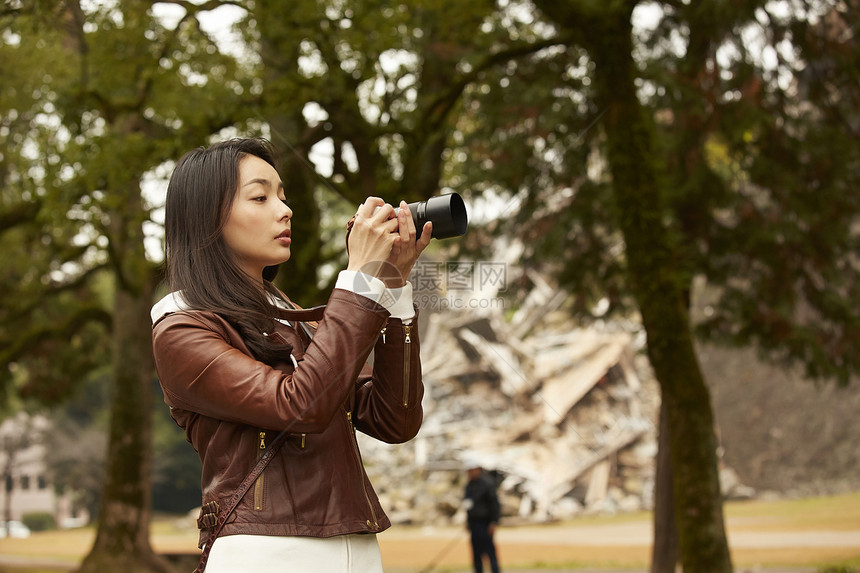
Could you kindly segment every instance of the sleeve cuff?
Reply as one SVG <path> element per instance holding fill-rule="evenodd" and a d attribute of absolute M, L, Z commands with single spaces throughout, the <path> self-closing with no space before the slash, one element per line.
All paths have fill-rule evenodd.
<path fill-rule="evenodd" d="M 380 279 L 357 271 L 344 270 L 339 273 L 335 288 L 346 290 L 365 297 L 379 304 L 388 310 L 391 317 L 400 319 L 407 324 L 414 316 L 414 310 L 412 298 L 413 290 L 411 283 L 407 282 L 403 287 L 388 289 Z"/>

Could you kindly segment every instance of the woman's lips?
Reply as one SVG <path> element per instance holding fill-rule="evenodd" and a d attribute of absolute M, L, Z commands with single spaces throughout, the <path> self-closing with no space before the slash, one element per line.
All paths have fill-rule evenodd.
<path fill-rule="evenodd" d="M 280 234 L 275 238 L 279 242 L 287 245 L 291 243 L 291 234 L 290 230 L 286 230 Z"/>

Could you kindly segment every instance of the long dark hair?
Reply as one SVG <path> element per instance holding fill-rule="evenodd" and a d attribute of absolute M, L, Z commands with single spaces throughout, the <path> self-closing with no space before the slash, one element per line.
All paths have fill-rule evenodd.
<path fill-rule="evenodd" d="M 246 156 L 257 156 L 277 169 L 275 150 L 270 142 L 261 138 L 233 139 L 190 151 L 179 160 L 169 181 L 165 209 L 165 228 L 167 259 L 167 278 L 172 291 L 182 291 L 183 300 L 192 308 L 216 312 L 237 328 L 250 349 L 259 360 L 270 363 L 282 358 L 283 348 L 279 350 L 266 339 L 265 333 L 273 330 L 275 309 L 272 297 L 283 299 L 278 291 L 267 279 L 261 283 L 240 269 L 232 252 L 223 240 L 222 231 L 231 210 L 239 185 L 239 162 Z M 270 278 L 274 273 L 268 272 L 265 277 Z"/>

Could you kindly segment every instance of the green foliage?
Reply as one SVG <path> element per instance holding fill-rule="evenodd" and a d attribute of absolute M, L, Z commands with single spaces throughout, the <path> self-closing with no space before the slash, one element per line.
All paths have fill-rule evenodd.
<path fill-rule="evenodd" d="M 198 455 L 188 442 L 183 431 L 175 424 L 163 402 L 160 398 L 154 405 L 153 420 L 153 477 L 152 506 L 154 511 L 177 514 L 186 513 L 201 504 L 201 494 L 200 481 L 201 465 Z M 154 380 L 153 393 L 161 398 L 161 390 Z"/>
<path fill-rule="evenodd" d="M 57 524 L 52 514 L 45 512 L 32 512 L 23 514 L 21 521 L 24 525 L 34 532 L 48 531 L 56 528 Z"/>
<path fill-rule="evenodd" d="M 128 7 L 120 18 L 113 9 L 91 7 L 77 14 L 72 4 L 67 14 L 59 11 L 51 17 L 85 18 L 57 31 L 40 28 L 46 13 L 22 11 L 7 19 L 6 39 L 0 51 L 0 69 L 11 88 L 0 95 L 0 178 L 0 247 L 10 255 L 3 260 L 0 324 L 0 388 L 53 405 L 63 400 L 86 373 L 105 365 L 110 358 L 111 308 L 114 287 L 136 287 L 157 270 L 128 247 L 141 244 L 140 227 L 150 214 L 140 200 L 140 179 L 148 170 L 198 144 L 216 130 L 234 122 L 242 99 L 248 97 L 250 78 L 234 58 L 221 54 L 192 17 L 169 30 L 150 17 L 143 6 Z"/>
<path fill-rule="evenodd" d="M 746 25 L 771 42 L 792 41 L 794 52 L 771 71 L 727 28 L 719 38 L 737 50 L 737 56 L 720 70 L 720 77 L 702 78 L 702 70 L 714 51 L 696 56 L 702 65 L 681 77 L 691 89 L 661 99 L 662 104 L 684 112 L 663 127 L 673 168 L 675 218 L 687 248 L 686 260 L 691 272 L 704 275 L 717 297 L 699 331 L 703 336 L 740 345 L 756 344 L 773 358 L 801 362 L 813 378 L 834 378 L 845 384 L 860 366 L 860 356 L 853 349 L 860 338 L 860 317 L 854 302 L 860 286 L 854 254 L 858 246 L 856 223 L 859 210 L 860 154 L 851 141 L 856 138 L 858 89 L 855 80 L 860 52 L 844 33 L 855 21 L 844 6 L 819 3 L 811 13 L 798 12 L 783 18 L 771 17 L 766 28 L 752 21 Z M 717 143 L 726 155 L 713 155 Z"/>
<path fill-rule="evenodd" d="M 694 303 L 704 294 L 707 313 L 696 331 L 705 338 L 737 345 L 756 344 L 770 359 L 803 364 L 811 377 L 846 381 L 860 369 L 858 308 L 857 215 L 860 210 L 860 157 L 857 146 L 860 52 L 852 39 L 858 18 L 842 3 L 824 2 L 776 16 L 758 2 L 733 8 L 706 3 L 652 5 L 662 15 L 653 29 L 640 29 L 634 37 L 640 101 L 654 122 L 655 163 L 664 211 L 659 217 L 671 236 L 674 280 Z M 523 245 L 522 265 L 548 269 L 571 291 L 571 310 L 589 321 L 609 313 L 627 316 L 634 310 L 626 274 L 629 252 L 620 235 L 612 205 L 614 186 L 607 167 L 606 108 L 597 108 L 593 89 L 600 76 L 582 41 L 599 22 L 598 9 L 572 2 L 552 5 L 560 16 L 566 10 L 591 19 L 565 29 L 567 44 L 488 70 L 469 90 L 448 167 L 450 185 L 457 190 L 491 191 L 508 201 L 504 219 L 492 227 L 499 236 L 512 233 Z M 755 35 L 783 56 L 775 64 L 748 39 Z M 531 29 L 536 31 L 542 15 L 534 12 Z M 705 290 L 692 290 L 697 276 Z M 680 35 L 686 42 L 685 50 L 676 42 Z"/>
<path fill-rule="evenodd" d="M 80 491 L 79 503 L 96 514 L 103 476 L 107 475 L 103 508 L 130 507 L 148 502 L 149 424 L 147 415 L 135 415 L 143 406 L 148 414 L 151 355 L 146 312 L 159 270 L 149 261 L 143 247 L 144 225 L 149 223 L 151 206 L 141 197 L 143 176 L 224 128 L 246 120 L 246 105 L 254 100 L 247 68 L 220 52 L 214 42 L 199 29 L 193 12 L 170 29 L 153 18 L 150 3 L 84 5 L 68 2 L 54 5 L 22 3 L 20 9 L 2 12 L 4 41 L 0 49 L 3 76 L 17 79 L 15 88 L 0 98 L 0 223 L 0 246 L 14 255 L 3 260 L 3 309 L 0 320 L 0 387 L 6 393 L 51 407 L 74 395 L 91 373 L 109 368 L 115 388 L 110 428 L 97 428 L 74 419 L 60 421 L 49 464 L 55 473 L 54 483 Z M 112 524 L 98 534 L 99 552 L 122 546 L 126 560 L 150 559 L 146 536 L 135 533 L 146 526 L 149 513 L 142 508 L 102 517 Z M 131 440 L 126 450 L 114 445 Z M 112 444 L 105 459 L 107 436 Z"/>

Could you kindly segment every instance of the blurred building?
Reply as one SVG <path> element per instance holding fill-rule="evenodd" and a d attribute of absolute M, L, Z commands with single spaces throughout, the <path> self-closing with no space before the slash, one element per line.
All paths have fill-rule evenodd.
<path fill-rule="evenodd" d="M 10 521 L 21 521 L 24 516 L 35 513 L 47 513 L 53 516 L 57 525 L 64 528 L 82 525 L 89 521 L 89 516 L 73 509 L 72 496 L 67 493 L 59 494 L 49 480 L 45 459 L 46 446 L 39 437 L 49 425 L 49 421 L 42 417 L 30 417 L 20 414 L 0 422 L 0 473 L 2 477 L 3 489 L 0 498 L 0 522 Z"/>

